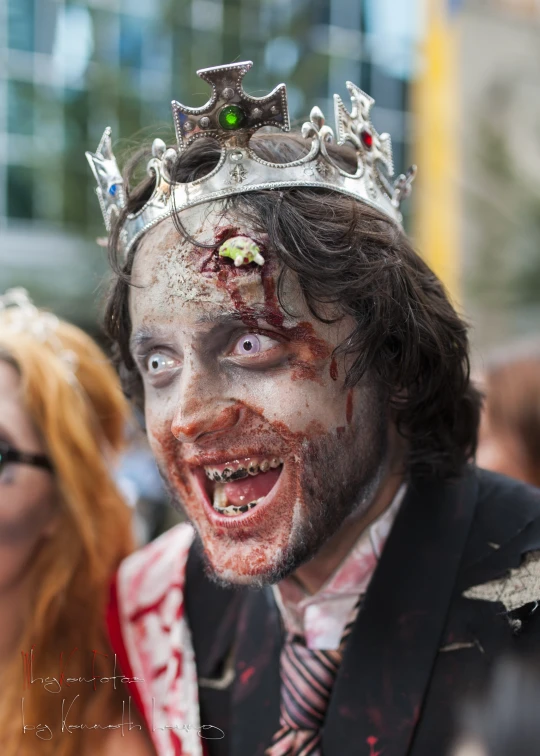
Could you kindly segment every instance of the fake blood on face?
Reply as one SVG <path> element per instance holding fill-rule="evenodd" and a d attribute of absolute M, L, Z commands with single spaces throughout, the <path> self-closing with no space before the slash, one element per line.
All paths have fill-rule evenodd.
<path fill-rule="evenodd" d="M 292 341 L 304 345 L 306 353 L 294 361 L 291 380 L 311 380 L 322 382 L 315 363 L 328 357 L 331 352 L 329 345 L 323 340 L 316 336 L 312 324 L 304 321 L 293 327 L 285 327 L 284 322 L 284 315 L 277 296 L 275 279 L 276 269 L 276 260 L 269 255 L 264 243 L 260 239 L 254 240 L 261 249 L 266 260 L 261 269 L 254 263 L 247 266 L 236 267 L 230 258 L 219 257 L 217 250 L 224 241 L 239 235 L 245 235 L 245 231 L 231 225 L 218 230 L 215 237 L 215 247 L 212 254 L 205 256 L 200 272 L 217 274 L 217 286 L 227 293 L 235 309 L 241 316 L 242 322 L 249 328 L 257 328 L 257 318 L 253 309 L 247 305 L 240 291 L 239 282 L 248 275 L 259 274 L 264 293 L 264 311 L 260 315 L 269 325 L 281 330 L 286 337 Z"/>
<path fill-rule="evenodd" d="M 194 248 L 186 251 L 182 285 L 190 295 L 185 308 L 164 311 L 162 291 L 166 291 L 175 260 L 168 260 L 157 283 L 151 308 L 147 296 L 136 299 L 134 326 L 156 319 L 170 335 L 173 351 L 183 352 L 185 379 L 175 378 L 167 390 L 149 394 L 153 405 L 147 404 L 147 421 L 158 463 L 202 538 L 209 560 L 219 574 L 238 583 L 274 568 L 292 540 L 295 522 L 308 520 L 306 474 L 326 436 L 335 438 L 336 426 L 346 418 L 352 424 L 352 401 L 329 374 L 331 355 L 336 345 L 333 329 L 321 325 L 306 312 L 302 321 L 292 320 L 301 300 L 287 279 L 284 310 L 279 303 L 276 291 L 279 261 L 265 250 L 265 265 L 252 264 L 236 268 L 232 260 Z M 226 460 L 273 455 L 284 459 L 276 490 L 263 497 L 268 501 L 234 518 L 218 514 L 204 493 L 205 465 L 211 466 Z M 278 365 L 244 372 L 244 366 L 214 357 L 212 351 L 196 349 L 198 334 L 196 323 L 201 311 L 221 313 L 235 309 L 248 330 L 254 327 L 284 343 L 282 361 Z M 198 279 L 215 292 L 205 298 L 190 297 Z M 237 227 L 223 228 L 216 244 L 228 236 L 243 235 Z M 148 244 L 148 267 L 151 274 L 155 247 Z M 223 339 L 223 356 L 228 357 L 228 343 Z M 351 429 L 340 426 L 340 432 L 347 438 Z M 304 380 L 311 384 L 292 386 L 290 382 Z M 197 463 L 197 455 L 208 458 Z"/>
<path fill-rule="evenodd" d="M 264 486 L 244 493 L 252 500 L 276 486 L 276 495 L 271 494 L 272 500 L 259 511 L 259 505 L 246 515 L 243 524 L 235 518 L 221 518 L 221 524 L 217 524 L 211 510 L 201 497 L 201 490 L 193 470 L 188 463 L 190 456 L 198 453 L 192 444 L 181 444 L 165 426 L 151 435 L 161 467 L 166 473 L 178 500 L 182 502 L 189 518 L 200 533 L 211 564 L 221 574 L 230 573 L 246 577 L 264 573 L 274 561 L 276 554 L 287 547 L 292 530 L 296 505 L 302 496 L 302 465 L 296 462 L 306 451 L 306 442 L 315 441 L 326 430 L 319 422 L 311 421 L 303 431 L 293 432 L 281 421 L 267 421 L 262 408 L 251 405 L 242 405 L 242 443 L 237 434 L 224 436 L 220 443 L 215 438 L 210 449 L 200 448 L 199 453 L 204 455 L 210 452 L 224 457 L 228 454 L 235 459 L 247 459 L 265 452 L 284 458 L 284 468 L 239 481 L 234 486 L 258 486 L 257 478 L 266 479 Z M 242 493 L 237 487 L 236 494 Z"/>

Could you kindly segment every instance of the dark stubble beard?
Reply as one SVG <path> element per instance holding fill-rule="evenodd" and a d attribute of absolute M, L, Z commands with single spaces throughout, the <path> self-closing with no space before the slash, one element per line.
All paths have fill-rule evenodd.
<path fill-rule="evenodd" d="M 387 405 L 380 393 L 373 386 L 364 397 L 364 411 L 360 420 L 349 428 L 339 441 L 334 433 L 310 442 L 308 447 L 303 449 L 303 461 L 296 463 L 302 466 L 300 481 L 304 502 L 304 513 L 309 511 L 309 517 L 304 516 L 292 536 L 278 563 L 274 564 L 268 571 L 253 578 L 248 586 L 258 589 L 281 581 L 316 555 L 324 543 L 339 530 L 345 519 L 354 512 L 361 515 L 369 510 L 385 473 L 388 453 L 388 426 Z M 211 580 L 222 587 L 239 587 L 233 582 L 224 580 L 215 570 L 207 558 L 202 539 L 195 527 L 195 546 L 203 556 L 207 575 Z M 184 510 L 177 493 L 163 477 L 175 508 Z"/>
<path fill-rule="evenodd" d="M 304 516 L 292 536 L 278 564 L 258 581 L 259 586 L 278 583 L 317 555 L 322 546 L 338 531 L 347 517 L 354 513 L 361 515 L 370 508 L 385 471 L 388 446 L 388 434 L 386 412 L 381 400 L 373 407 L 369 423 L 363 421 L 360 427 L 345 436 L 341 445 L 333 434 L 316 440 L 308 448 L 301 477 L 301 486 L 304 493 L 304 511 L 309 512 L 309 517 Z"/>

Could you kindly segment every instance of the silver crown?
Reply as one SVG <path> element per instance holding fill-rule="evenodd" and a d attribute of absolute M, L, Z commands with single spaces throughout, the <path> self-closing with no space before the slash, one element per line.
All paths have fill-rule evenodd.
<path fill-rule="evenodd" d="M 349 113 L 339 95 L 334 95 L 337 138 L 318 107 L 312 108 L 309 122 L 304 123 L 300 134 L 312 144 L 305 157 L 286 163 L 274 163 L 263 160 L 250 147 L 251 136 L 261 127 L 274 126 L 288 133 L 290 126 L 285 84 L 281 84 L 268 95 L 260 98 L 249 96 L 243 91 L 242 80 L 253 64 L 246 62 L 198 70 L 198 75 L 212 86 L 212 94 L 207 104 L 200 108 L 190 108 L 173 100 L 172 107 L 178 147 L 167 149 L 163 140 L 155 138 L 147 171 L 155 177 L 155 189 L 147 204 L 135 214 L 128 215 L 121 232 L 121 241 L 125 256 L 142 234 L 165 218 L 188 207 L 241 193 L 286 187 L 320 187 L 346 194 L 380 210 L 400 225 L 401 221 L 400 204 L 409 195 L 416 172 L 415 165 L 391 183 L 393 168 L 391 141 L 389 134 L 378 134 L 369 119 L 374 100 L 351 82 L 346 82 L 353 105 Z M 120 171 L 111 149 L 111 129 L 106 128 L 96 153 L 85 153 L 98 183 L 97 192 L 107 229 L 109 232 L 114 218 L 125 206 L 126 199 Z M 189 183 L 174 183 L 171 173 L 178 156 L 196 140 L 205 137 L 213 138 L 221 144 L 221 156 L 215 168 L 206 176 Z M 352 145 L 357 163 L 355 173 L 349 173 L 334 162 L 328 153 L 327 144 Z"/>

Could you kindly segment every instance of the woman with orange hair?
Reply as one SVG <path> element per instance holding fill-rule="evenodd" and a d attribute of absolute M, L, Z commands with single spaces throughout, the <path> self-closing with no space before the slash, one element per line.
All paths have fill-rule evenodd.
<path fill-rule="evenodd" d="M 123 678 L 109 646 L 104 619 L 111 577 L 122 558 L 132 550 L 130 513 L 114 483 L 110 467 L 121 448 L 128 411 L 115 373 L 99 347 L 81 330 L 34 307 L 23 290 L 13 289 L 0 298 L 0 673 L 3 687 L 0 702 L 0 752 L 5 756 L 29 754 L 76 756 L 97 752 L 113 755 L 128 751 L 133 756 L 153 753 L 136 719 L 128 678 Z"/>

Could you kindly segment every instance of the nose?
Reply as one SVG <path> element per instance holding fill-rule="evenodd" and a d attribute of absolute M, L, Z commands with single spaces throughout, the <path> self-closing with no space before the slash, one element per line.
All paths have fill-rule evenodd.
<path fill-rule="evenodd" d="M 198 441 L 204 436 L 221 433 L 232 429 L 239 421 L 241 405 L 233 399 L 228 399 L 223 396 L 219 381 L 192 365 L 185 365 L 179 388 L 179 393 L 171 425 L 171 432 L 177 440 L 183 443 L 194 443 Z"/>

